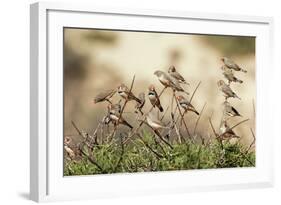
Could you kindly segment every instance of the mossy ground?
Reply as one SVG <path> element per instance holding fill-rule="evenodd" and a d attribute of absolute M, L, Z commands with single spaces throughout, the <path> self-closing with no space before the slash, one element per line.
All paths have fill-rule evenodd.
<path fill-rule="evenodd" d="M 142 140 L 138 137 L 122 147 L 121 144 L 121 139 L 117 139 L 114 143 L 95 146 L 92 151 L 92 155 L 95 163 L 91 162 L 88 157 L 84 155 L 81 160 L 71 161 L 65 159 L 64 176 L 79 175 L 108 174 L 111 173 L 130 173 L 137 172 L 160 171 L 181 170 L 204 169 L 220 168 L 243 167 L 251 167 L 255 166 L 255 151 L 248 151 L 246 146 L 238 142 L 233 141 L 223 142 L 223 149 L 220 143 L 214 139 L 207 144 L 203 144 L 199 142 L 193 143 L 188 140 L 182 144 L 176 143 L 172 144 L 173 149 L 166 145 L 155 142 L 155 136 L 148 133 L 143 135 Z"/>

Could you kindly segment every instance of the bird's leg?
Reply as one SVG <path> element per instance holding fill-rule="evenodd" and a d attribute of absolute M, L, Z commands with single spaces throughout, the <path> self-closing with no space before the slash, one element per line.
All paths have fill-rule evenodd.
<path fill-rule="evenodd" d="M 112 102 L 108 99 L 105 100 L 109 103 L 112 104 Z"/>

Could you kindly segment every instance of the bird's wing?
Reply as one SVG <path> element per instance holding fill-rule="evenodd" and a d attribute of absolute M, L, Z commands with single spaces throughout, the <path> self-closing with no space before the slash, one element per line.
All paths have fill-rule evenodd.
<path fill-rule="evenodd" d="M 237 65 L 233 60 L 229 59 L 227 59 L 226 64 L 227 66 L 232 67 L 237 67 Z"/>
<path fill-rule="evenodd" d="M 236 115 L 240 115 L 238 111 L 233 107 L 231 107 L 231 109 Z"/>
<path fill-rule="evenodd" d="M 103 100 L 108 97 L 111 97 L 115 94 L 116 90 L 107 90 L 105 91 L 104 91 L 96 95 L 94 99 L 95 102 L 99 102 Z"/>
<path fill-rule="evenodd" d="M 224 92 L 230 95 L 233 95 L 235 93 L 230 89 L 232 88 L 230 88 L 226 85 L 222 87 L 223 92 Z"/>
<path fill-rule="evenodd" d="M 175 78 L 184 82 L 185 82 L 185 80 L 182 75 L 181 75 L 177 72 L 174 72 L 170 73 L 171 76 Z"/>

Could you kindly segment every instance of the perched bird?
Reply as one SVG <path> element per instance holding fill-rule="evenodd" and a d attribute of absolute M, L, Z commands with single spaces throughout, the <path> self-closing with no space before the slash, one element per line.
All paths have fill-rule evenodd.
<path fill-rule="evenodd" d="M 229 102 L 225 101 L 224 104 L 224 114 L 225 114 L 231 117 L 239 116 L 241 117 L 240 113 L 232 106 L 231 106 Z"/>
<path fill-rule="evenodd" d="M 222 121 L 220 126 L 220 130 L 219 134 L 221 139 L 225 139 L 240 138 L 237 134 L 236 136 L 236 133 L 231 129 L 230 128 L 227 123 L 226 121 Z"/>
<path fill-rule="evenodd" d="M 176 97 L 180 105 L 185 111 L 185 112 L 190 111 L 194 112 L 195 113 L 198 115 L 199 115 L 198 111 L 196 111 L 196 110 L 192 104 L 185 98 L 181 95 L 180 95 Z"/>
<path fill-rule="evenodd" d="M 231 89 L 223 80 L 219 80 L 217 83 L 218 86 L 221 91 L 223 92 L 226 99 L 231 97 L 240 99 L 240 100 L 242 99 L 238 97 Z"/>
<path fill-rule="evenodd" d="M 77 144 L 74 143 L 71 137 L 67 136 L 65 136 L 64 139 L 64 148 L 66 152 L 66 153 L 69 157 L 69 158 L 73 160 L 76 159 L 81 156 L 81 153 L 79 149 L 78 148 Z"/>
<path fill-rule="evenodd" d="M 160 71 L 159 70 L 154 72 L 154 75 L 156 75 L 161 83 L 166 87 L 171 87 L 173 90 L 181 92 L 186 92 L 184 93 L 189 94 L 188 92 L 184 91 L 184 90 L 180 85 L 178 81 L 174 78 L 165 73 L 166 72 Z"/>
<path fill-rule="evenodd" d="M 188 85 L 190 84 L 186 82 L 182 75 L 177 72 L 175 66 L 170 66 L 168 70 L 169 75 L 174 78 L 180 83 L 186 84 Z"/>
<path fill-rule="evenodd" d="M 159 97 L 155 89 L 154 85 L 150 85 L 148 91 L 149 89 L 148 96 L 150 101 L 154 108 L 156 105 L 160 111 L 161 112 L 163 112 L 163 107 L 161 105 Z"/>
<path fill-rule="evenodd" d="M 108 105 L 109 117 L 110 119 L 116 126 L 118 122 L 121 124 L 125 125 L 132 129 L 134 128 L 122 117 L 120 119 L 120 111 L 122 110 L 119 110 L 119 107 L 115 107 L 114 105 L 110 104 Z"/>
<path fill-rule="evenodd" d="M 145 95 L 142 91 L 140 94 L 139 92 L 138 99 L 142 100 L 141 101 L 141 103 L 137 102 L 136 103 L 135 109 L 141 113 L 142 114 L 143 114 L 142 109 L 145 103 Z"/>
<path fill-rule="evenodd" d="M 141 103 L 141 100 L 139 99 L 131 92 L 130 91 L 126 85 L 124 84 L 120 84 L 122 85 L 118 86 L 117 91 L 120 96 L 125 99 L 132 100 L 134 100 L 138 102 L 139 103 Z"/>
<path fill-rule="evenodd" d="M 108 101 L 110 103 L 112 102 L 109 100 L 116 92 L 117 91 L 112 89 L 110 90 L 106 90 L 96 95 L 96 97 L 94 99 L 94 103 L 100 103 L 98 102 Z"/>
<path fill-rule="evenodd" d="M 247 72 L 247 71 L 243 69 L 232 60 L 228 58 L 224 57 L 222 58 L 221 59 L 225 66 L 227 66 L 227 67 L 236 71 L 241 71 L 245 73 Z"/>
<path fill-rule="evenodd" d="M 162 123 L 159 119 L 158 120 L 156 116 L 152 115 L 152 113 L 149 113 L 146 117 L 147 124 L 155 130 L 164 129 L 166 128 L 167 129 L 170 127 L 166 127 L 163 122 Z"/>
<path fill-rule="evenodd" d="M 224 71 L 223 73 L 224 77 L 228 80 L 228 85 L 232 82 L 244 83 L 243 82 L 243 81 L 235 77 L 233 72 L 232 71 L 232 70 L 225 66 L 223 66 L 220 68 Z"/>
<path fill-rule="evenodd" d="M 103 117 L 102 122 L 103 124 L 108 125 L 111 121 L 109 114 L 109 113 Z"/>

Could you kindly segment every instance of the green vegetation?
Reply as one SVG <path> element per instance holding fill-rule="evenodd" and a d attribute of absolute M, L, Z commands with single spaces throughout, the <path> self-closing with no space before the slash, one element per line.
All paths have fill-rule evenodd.
<path fill-rule="evenodd" d="M 208 140 L 210 142 L 200 143 L 201 142 L 192 143 L 189 139 L 184 143 L 173 143 L 173 149 L 163 143 L 157 142 L 157 136 L 155 136 L 150 133 L 145 133 L 142 137 L 133 139 L 123 146 L 121 142 L 123 141 L 120 137 L 110 144 L 106 143 L 101 145 L 95 145 L 92 150 L 92 156 L 89 156 L 89 152 L 84 147 L 82 151 L 84 153 L 80 160 L 68 160 L 65 158 L 64 176 L 79 175 L 106 174 L 111 173 L 129 173 L 136 172 L 159 171 L 183 170 L 198 169 L 223 168 L 238 167 L 250 167 L 255 166 L 255 155 L 254 151 L 250 151 L 250 147 L 246 147 L 237 141 L 225 141 L 221 142 L 215 139 Z"/>

